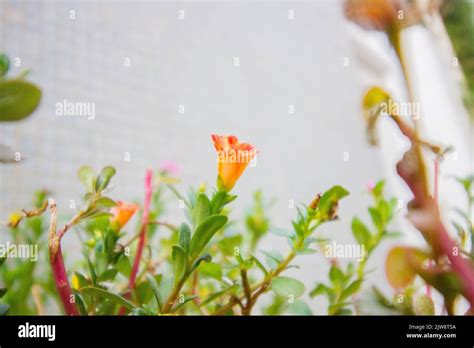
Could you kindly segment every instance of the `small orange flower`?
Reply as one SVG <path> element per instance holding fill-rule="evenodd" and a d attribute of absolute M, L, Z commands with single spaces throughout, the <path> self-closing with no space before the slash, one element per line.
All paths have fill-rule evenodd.
<path fill-rule="evenodd" d="M 111 228 L 118 232 L 129 220 L 135 213 L 135 212 L 139 210 L 139 206 L 135 204 L 127 204 L 121 201 L 117 201 L 117 205 L 111 208 L 110 211 L 112 215 L 110 219 Z"/>
<path fill-rule="evenodd" d="M 236 182 L 245 170 L 247 166 L 254 158 L 257 153 L 257 151 L 253 145 L 245 143 L 239 143 L 237 137 L 233 136 L 224 136 L 212 135 L 212 139 L 214 143 L 214 146 L 218 154 L 218 176 L 217 183 L 218 189 L 229 192 L 234 186 Z"/>

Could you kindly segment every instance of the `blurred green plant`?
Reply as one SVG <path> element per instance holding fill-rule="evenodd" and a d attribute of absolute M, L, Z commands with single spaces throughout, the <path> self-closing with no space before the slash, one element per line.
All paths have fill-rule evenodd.
<path fill-rule="evenodd" d="M 474 118 L 474 45 L 471 43 L 474 36 L 474 22 L 473 18 L 474 8 L 474 3 L 470 1 L 449 0 L 444 2 L 442 13 L 447 30 L 458 58 L 466 79 L 466 91 L 464 101 L 472 118 Z"/>
<path fill-rule="evenodd" d="M 396 198 L 386 199 L 383 193 L 384 185 L 384 181 L 380 181 L 369 189 L 372 197 L 374 201 L 374 205 L 368 208 L 368 212 L 371 218 L 373 228 L 369 228 L 360 218 L 354 217 L 351 224 L 353 236 L 355 240 L 364 252 L 362 259 L 358 260 L 358 265 L 354 262 L 349 262 L 345 267 L 339 266 L 335 259 L 331 261 L 331 266 L 328 273 L 329 283 L 317 283 L 314 289 L 311 291 L 310 296 L 314 298 L 320 295 L 325 295 L 328 301 L 328 308 L 327 313 L 330 315 L 348 315 L 353 314 L 354 303 L 353 298 L 359 291 L 363 283 L 366 279 L 366 266 L 369 258 L 375 250 L 385 238 L 398 236 L 399 234 L 395 232 L 389 232 L 388 227 L 393 218 L 397 202 Z"/>
<path fill-rule="evenodd" d="M 28 70 L 16 77 L 8 79 L 6 75 L 10 68 L 10 61 L 7 55 L 0 53 L 0 122 L 12 122 L 21 120 L 32 114 L 39 104 L 41 97 L 41 90 L 34 84 L 25 80 Z"/>
<path fill-rule="evenodd" d="M 44 308 L 57 302 L 58 298 L 54 288 L 51 272 L 43 266 L 47 263 L 47 249 L 48 245 L 47 234 L 47 222 L 42 215 L 47 205 L 46 197 L 49 194 L 45 191 L 37 191 L 34 196 L 33 202 L 34 210 L 15 212 L 10 215 L 9 221 L 4 224 L 9 227 L 9 238 L 16 245 L 26 245 L 36 247 L 38 260 L 30 260 L 22 258 L 8 258 L 6 253 L 0 260 L 0 279 L 5 289 L 0 291 L 0 295 L 9 306 L 8 314 L 17 315 L 31 315 L 44 314 Z M 5 305 L 0 305 L 5 311 Z M 20 224 L 24 218 L 25 222 Z"/>

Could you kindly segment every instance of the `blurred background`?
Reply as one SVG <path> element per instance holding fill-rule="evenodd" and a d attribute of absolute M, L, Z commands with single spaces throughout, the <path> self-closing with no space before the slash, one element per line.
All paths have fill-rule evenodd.
<path fill-rule="evenodd" d="M 185 1 L 26 1 L 0 0 L 0 50 L 20 64 L 12 65 L 10 74 L 14 75 L 31 68 L 28 78 L 42 88 L 43 96 L 40 106 L 31 117 L 21 122 L 0 124 L 0 142 L 21 153 L 22 162 L 14 164 L 0 164 L 0 219 L 4 219 L 10 211 L 31 206 L 32 192 L 42 188 L 50 190 L 65 215 L 71 200 L 79 201 L 82 188 L 75 175 L 79 167 L 87 163 L 97 169 L 109 164 L 118 168 L 111 197 L 124 200 L 142 200 L 145 168 L 157 169 L 162 160 L 173 160 L 181 166 L 182 190 L 204 183 L 214 187 L 216 172 L 216 159 L 210 134 L 233 134 L 259 149 L 257 165 L 246 172 L 234 190 L 240 199 L 234 207 L 234 217 L 238 218 L 249 208 L 253 191 L 262 189 L 265 197 L 278 199 L 269 214 L 276 227 L 289 227 L 296 213 L 290 202 L 309 203 L 315 194 L 337 184 L 346 187 L 352 194 L 340 204 L 340 221 L 325 225 L 321 233 L 341 243 L 353 243 L 349 223 L 355 214 L 368 221 L 366 210 L 371 199 L 366 191 L 367 183 L 383 178 L 389 179 L 389 194 L 406 200 L 410 197 L 394 175 L 393 165 L 400 156 L 405 145 L 388 125 L 381 124 L 381 132 L 387 133 L 380 150 L 368 146 L 361 109 L 361 99 L 366 89 L 374 84 L 387 84 L 396 96 L 404 96 L 403 80 L 387 41 L 380 33 L 365 31 L 345 20 L 342 1 Z M 456 142 L 457 156 L 445 166 L 460 176 L 472 171 L 472 127 L 455 78 L 449 75 L 450 68 L 436 47 L 437 38 L 425 28 L 411 28 L 407 34 L 417 81 L 419 90 L 428 91 L 419 98 L 435 116 L 425 121 L 433 136 L 445 135 L 442 143 Z M 321 255 L 300 257 L 301 270 L 290 270 L 310 288 L 318 279 L 325 279 L 328 266 Z M 65 101 L 95 104 L 95 117 L 56 115 L 57 104 Z M 388 247 L 387 242 L 371 260 L 373 280 L 384 289 L 383 258 Z M 286 250 L 286 241 L 270 235 L 263 244 L 269 248 Z M 461 196 L 447 184 L 440 189 L 447 205 Z M 178 223 L 184 218 L 176 200 L 165 219 Z M 72 232 L 63 242 L 72 249 L 80 244 Z M 310 302 L 315 311 L 322 310 L 321 300 Z"/>

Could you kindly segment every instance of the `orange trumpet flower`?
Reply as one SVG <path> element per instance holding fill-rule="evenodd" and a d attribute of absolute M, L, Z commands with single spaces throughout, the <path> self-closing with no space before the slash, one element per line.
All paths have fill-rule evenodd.
<path fill-rule="evenodd" d="M 234 186 L 236 182 L 244 172 L 248 164 L 253 160 L 257 153 L 257 151 L 253 145 L 246 143 L 240 143 L 237 137 L 233 136 L 226 136 L 212 135 L 212 139 L 214 143 L 214 146 L 218 154 L 218 172 L 217 185 L 219 190 L 225 191 L 229 192 Z"/>

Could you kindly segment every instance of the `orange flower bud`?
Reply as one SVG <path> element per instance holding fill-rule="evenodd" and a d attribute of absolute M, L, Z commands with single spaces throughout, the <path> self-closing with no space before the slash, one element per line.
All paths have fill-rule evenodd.
<path fill-rule="evenodd" d="M 212 139 L 214 143 L 214 146 L 218 154 L 218 176 L 217 183 L 218 189 L 229 192 L 234 186 L 236 182 L 245 170 L 247 166 L 254 158 L 257 153 L 257 151 L 254 146 L 246 143 L 239 143 L 237 137 L 233 136 L 224 136 L 212 135 Z"/>
<path fill-rule="evenodd" d="M 110 209 L 111 216 L 110 221 L 111 226 L 115 231 L 119 231 L 129 220 L 135 213 L 139 208 L 139 206 L 135 204 L 127 204 L 121 201 L 117 201 L 117 205 Z"/>

